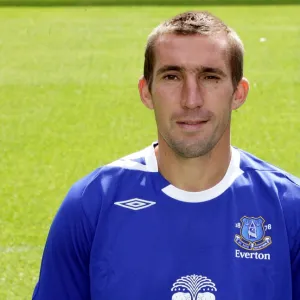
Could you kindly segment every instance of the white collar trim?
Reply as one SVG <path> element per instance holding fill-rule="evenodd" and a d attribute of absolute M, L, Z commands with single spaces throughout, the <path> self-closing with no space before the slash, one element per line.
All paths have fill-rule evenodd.
<path fill-rule="evenodd" d="M 174 199 L 185 202 L 193 203 L 197 203 L 206 201 L 211 200 L 219 196 L 226 191 L 241 174 L 243 174 L 243 170 L 240 169 L 240 153 L 236 148 L 231 147 L 231 160 L 229 166 L 225 175 L 221 181 L 213 187 L 209 189 L 203 191 L 197 192 L 190 192 L 177 188 L 171 184 L 162 189 L 162 192 Z M 149 172 L 158 172 L 157 162 L 154 150 L 154 142 L 151 146 L 146 149 L 145 157 L 146 167 Z"/>

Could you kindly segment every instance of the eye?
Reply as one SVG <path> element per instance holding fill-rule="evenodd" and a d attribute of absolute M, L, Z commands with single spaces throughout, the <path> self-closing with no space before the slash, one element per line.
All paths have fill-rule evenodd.
<path fill-rule="evenodd" d="M 221 79 L 217 76 L 213 75 L 208 75 L 204 77 L 204 79 L 209 80 L 217 80 Z"/>
<path fill-rule="evenodd" d="M 172 80 L 178 80 L 179 79 L 178 76 L 172 74 L 168 74 L 164 76 L 163 75 L 163 79 L 174 81 Z"/>

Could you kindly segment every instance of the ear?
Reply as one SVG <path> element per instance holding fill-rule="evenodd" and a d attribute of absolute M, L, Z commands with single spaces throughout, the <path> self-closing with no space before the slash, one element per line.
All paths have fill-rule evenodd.
<path fill-rule="evenodd" d="M 234 97 L 232 103 L 232 110 L 235 110 L 242 106 L 246 100 L 249 90 L 250 86 L 248 81 L 247 79 L 243 77 L 241 81 L 239 83 L 234 94 Z"/>
<path fill-rule="evenodd" d="M 138 86 L 140 97 L 143 103 L 147 108 L 152 109 L 153 109 L 153 105 L 151 92 L 149 91 L 149 87 L 147 82 L 145 78 L 143 77 L 141 77 L 138 83 Z"/>

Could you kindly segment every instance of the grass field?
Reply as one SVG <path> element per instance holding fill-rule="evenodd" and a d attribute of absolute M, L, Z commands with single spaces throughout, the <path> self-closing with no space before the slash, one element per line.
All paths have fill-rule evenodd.
<path fill-rule="evenodd" d="M 146 146 L 156 138 L 153 115 L 142 106 L 137 93 L 137 81 L 142 71 L 144 45 L 149 31 L 162 20 L 192 7 L 112 7 L 42 8 L 0 8 L 0 15 L 0 153 L 1 161 L 0 176 L 1 180 L 0 201 L 0 300 L 30 299 L 38 274 L 42 250 L 51 221 L 68 189 L 72 183 L 100 165 Z M 244 41 L 246 49 L 245 74 L 249 79 L 252 86 L 247 103 L 233 117 L 233 144 L 246 150 L 300 177 L 300 55 L 300 6 L 241 6 L 205 7 L 222 18 L 230 25 L 236 29 Z"/>

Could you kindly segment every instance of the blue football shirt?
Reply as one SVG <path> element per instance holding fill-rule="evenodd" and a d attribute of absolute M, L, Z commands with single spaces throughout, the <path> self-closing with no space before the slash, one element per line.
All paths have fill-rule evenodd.
<path fill-rule="evenodd" d="M 155 143 L 145 149 L 96 170 L 73 185 L 63 202 L 51 226 L 43 254 L 39 279 L 33 294 L 34 300 L 171 300 L 300 300 L 300 183 L 298 179 L 242 150 L 232 147 L 231 161 L 225 176 L 216 186 L 202 192 L 189 192 L 181 190 L 170 184 L 158 171 L 154 149 Z"/>

